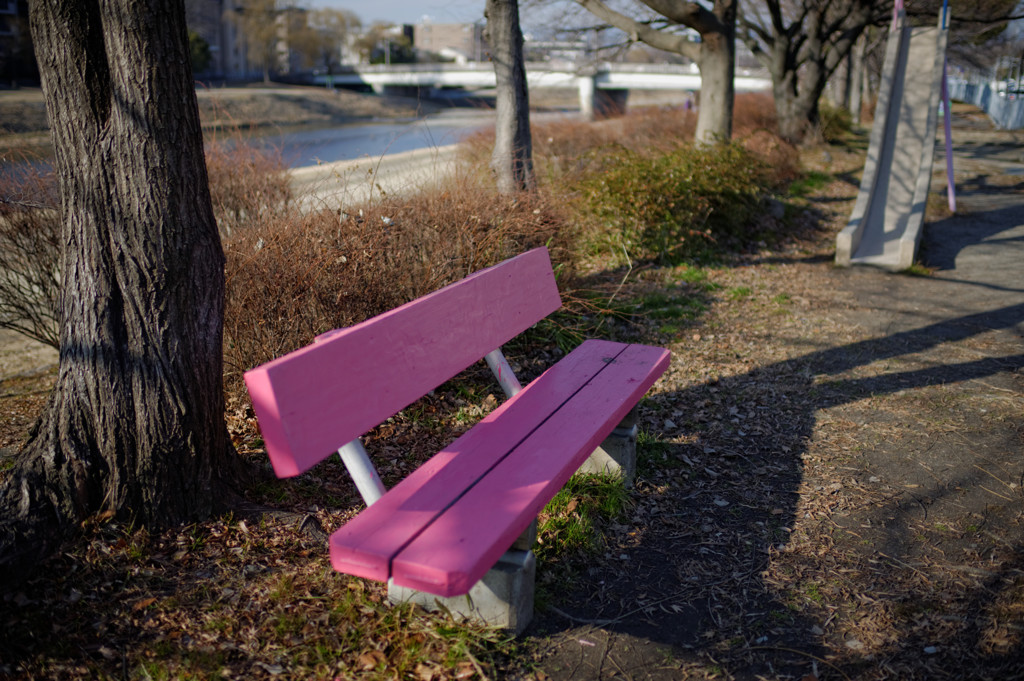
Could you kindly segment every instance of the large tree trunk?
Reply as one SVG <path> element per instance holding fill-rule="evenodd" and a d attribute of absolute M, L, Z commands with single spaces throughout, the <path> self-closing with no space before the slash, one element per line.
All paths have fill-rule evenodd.
<path fill-rule="evenodd" d="M 780 136 L 785 140 L 795 143 L 802 141 L 807 124 L 806 120 L 796 105 L 798 95 L 797 78 L 797 71 L 789 65 L 787 47 L 780 41 L 774 47 L 770 56 L 769 71 L 772 78 L 772 87 Z"/>
<path fill-rule="evenodd" d="M 856 42 L 851 54 L 850 95 L 850 108 L 852 116 L 852 122 L 857 125 L 861 125 L 862 117 L 864 86 L 865 81 L 864 72 L 865 53 L 867 41 L 866 34 L 862 34 Z"/>
<path fill-rule="evenodd" d="M 532 144 L 530 128 L 528 92 L 523 55 L 523 38 L 519 21 L 518 0 L 487 0 L 485 10 L 487 38 L 491 50 L 497 82 L 496 99 L 496 138 L 490 166 L 496 177 L 499 193 L 509 193 L 532 189 L 535 185 L 532 157 Z"/>
<path fill-rule="evenodd" d="M 805 77 L 800 77 L 794 69 L 782 74 L 772 73 L 774 95 L 780 136 L 791 144 L 815 143 L 820 142 L 820 122 L 819 101 L 827 82 L 818 64 L 811 62 L 805 66 Z"/>
<path fill-rule="evenodd" d="M 818 100 L 810 90 L 797 91 L 791 84 L 789 79 L 776 80 L 773 89 L 780 136 L 791 144 L 800 144 L 816 141 L 819 121 Z M 820 89 L 814 91 L 820 95 Z"/>
<path fill-rule="evenodd" d="M 743 37 L 751 50 L 771 73 L 781 136 L 791 143 L 802 143 L 806 134 L 818 138 L 820 133 L 818 101 L 830 78 L 847 57 L 857 39 L 871 20 L 876 3 L 865 0 L 845 0 L 841 2 L 785 4 L 777 0 L 767 0 L 765 16 L 755 14 L 745 18 Z M 785 8 L 799 9 L 798 16 L 789 22 Z M 772 20 L 763 24 L 758 22 L 766 17 Z"/>
<path fill-rule="evenodd" d="M 720 0 L 714 4 L 713 11 L 720 21 L 719 31 L 702 33 L 699 64 L 701 75 L 700 105 L 694 140 L 699 144 L 726 142 L 731 140 L 735 89 L 734 85 L 735 57 L 735 34 L 737 3 L 733 0 Z"/>
<path fill-rule="evenodd" d="M 181 0 L 37 0 L 31 4 L 31 21 L 56 154 L 63 213 L 63 266 L 59 367 L 56 385 L 34 435 L 0 490 L 0 576 L 17 576 L 68 537 L 82 519 L 101 511 L 152 526 L 164 526 L 210 514 L 228 481 L 238 480 L 240 466 L 224 427 L 222 387 L 223 255 L 211 206 Z"/>
<path fill-rule="evenodd" d="M 658 28 L 658 22 L 639 21 L 613 9 L 602 0 L 576 0 L 576 2 L 602 20 L 627 33 L 632 40 L 639 40 L 653 47 L 686 56 L 697 61 L 701 74 L 700 106 L 695 136 L 697 144 L 709 144 L 730 140 L 734 102 L 734 78 L 735 46 L 738 0 L 715 0 L 709 9 L 699 2 L 684 2 L 677 0 L 638 0 L 668 20 L 667 28 Z M 701 37 L 699 45 L 673 29 L 676 24 L 697 30 Z"/>

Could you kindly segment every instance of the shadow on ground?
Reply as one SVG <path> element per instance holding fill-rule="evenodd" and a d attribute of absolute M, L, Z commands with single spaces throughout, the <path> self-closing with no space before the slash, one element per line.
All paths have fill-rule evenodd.
<path fill-rule="evenodd" d="M 1000 627 L 998 607 L 1009 607 L 1024 594 L 1024 555 L 1019 537 L 1022 469 L 1020 419 L 973 423 L 970 442 L 907 420 L 907 411 L 962 411 L 967 424 L 972 406 L 918 404 L 980 381 L 1019 396 L 1024 360 L 1022 352 L 961 360 L 946 349 L 993 332 L 1024 329 L 1024 302 L 942 320 L 915 328 L 812 353 L 648 400 L 647 427 L 660 435 L 645 446 L 632 518 L 610 532 L 615 537 L 604 556 L 580 567 L 571 582 L 540 568 L 551 607 L 532 628 L 542 670 L 553 679 L 678 678 L 718 671 L 728 678 L 969 678 L 1009 678 L 1024 669 L 1024 644 L 1020 627 Z M 823 460 L 816 442 L 822 419 L 846 419 L 855 435 L 828 445 L 829 460 Z M 964 239 L 987 239 L 997 232 L 982 230 Z"/>

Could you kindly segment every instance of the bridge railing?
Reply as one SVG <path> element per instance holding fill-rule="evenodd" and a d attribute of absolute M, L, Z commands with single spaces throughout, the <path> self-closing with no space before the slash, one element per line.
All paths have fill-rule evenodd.
<path fill-rule="evenodd" d="M 580 73 L 598 71 L 629 74 L 649 74 L 688 75 L 700 73 L 695 66 L 675 64 L 643 64 L 596 62 L 575 65 L 575 69 L 566 67 L 566 63 L 562 61 L 555 62 L 525 62 L 525 70 L 538 72 L 549 71 L 562 72 L 574 70 Z M 470 62 L 463 64 L 441 62 L 437 63 L 409 63 L 385 65 L 381 64 L 349 66 L 343 66 L 340 72 L 345 74 L 362 73 L 378 74 L 404 72 L 445 72 L 488 71 L 493 70 L 493 64 L 489 62 Z M 767 70 L 737 70 L 736 77 L 767 77 Z"/>

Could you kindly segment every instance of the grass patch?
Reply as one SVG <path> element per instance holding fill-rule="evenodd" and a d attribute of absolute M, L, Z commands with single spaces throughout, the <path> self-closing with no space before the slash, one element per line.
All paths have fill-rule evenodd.
<path fill-rule="evenodd" d="M 910 276 L 923 277 L 931 277 L 934 273 L 934 268 L 929 267 L 919 262 L 915 262 L 909 267 L 901 271 L 900 273 Z"/>
<path fill-rule="evenodd" d="M 734 287 L 728 290 L 727 295 L 728 299 L 734 301 L 742 300 L 750 297 L 753 293 L 752 287 L 744 286 L 740 286 L 738 287 Z"/>
<path fill-rule="evenodd" d="M 557 563 L 570 557 L 593 554 L 603 548 L 601 526 L 620 517 L 628 506 L 629 496 L 618 476 L 606 474 L 575 474 L 552 499 L 539 516 L 537 548 L 538 561 Z"/>
<path fill-rule="evenodd" d="M 678 266 L 673 273 L 673 277 L 678 281 L 683 282 L 698 290 L 709 293 L 720 290 L 724 288 L 720 283 L 709 281 L 707 269 L 690 264 Z"/>
<path fill-rule="evenodd" d="M 707 302 L 683 292 L 675 292 L 668 290 L 651 293 L 643 297 L 638 304 L 637 313 L 651 319 L 662 320 L 682 320 L 691 321 L 700 317 L 708 308 Z"/>
<path fill-rule="evenodd" d="M 796 179 L 790 183 L 787 192 L 790 197 L 797 198 L 804 198 L 814 192 L 819 192 L 829 185 L 834 179 L 832 175 L 819 171 L 811 170 L 803 173 Z"/>

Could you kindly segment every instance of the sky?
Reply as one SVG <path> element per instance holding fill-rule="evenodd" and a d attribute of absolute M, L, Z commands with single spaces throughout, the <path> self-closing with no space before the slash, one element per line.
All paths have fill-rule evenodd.
<path fill-rule="evenodd" d="M 376 20 L 412 24 L 420 23 L 426 14 L 434 23 L 451 23 L 472 22 L 483 19 L 485 0 L 312 0 L 311 5 L 315 7 L 326 7 L 351 10 L 367 25 Z"/>

